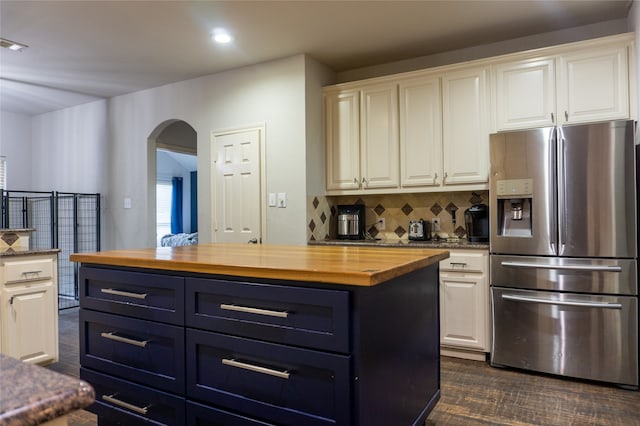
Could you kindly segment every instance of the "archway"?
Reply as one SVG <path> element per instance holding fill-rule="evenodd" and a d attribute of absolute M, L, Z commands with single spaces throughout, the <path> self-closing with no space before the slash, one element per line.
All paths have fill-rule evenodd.
<path fill-rule="evenodd" d="M 167 211 L 173 201 L 171 188 L 175 185 L 172 181 L 180 181 L 182 188 L 182 202 L 179 206 L 179 211 L 183 212 L 181 226 L 177 232 L 181 235 L 175 238 L 165 238 L 165 242 L 177 240 L 183 238 L 182 244 L 197 242 L 197 134 L 194 128 L 183 120 L 171 119 L 161 123 L 153 130 L 148 139 L 148 211 L 153 213 L 148 225 L 149 235 L 156 235 L 156 245 L 160 245 L 161 236 L 172 233 L 170 215 Z"/>

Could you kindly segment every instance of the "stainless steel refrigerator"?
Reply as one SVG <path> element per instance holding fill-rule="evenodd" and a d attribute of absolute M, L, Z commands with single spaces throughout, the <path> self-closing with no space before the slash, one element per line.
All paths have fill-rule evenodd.
<path fill-rule="evenodd" d="M 638 388 L 638 314 L 637 219 L 635 122 L 630 121 L 611 122 L 537 129 L 493 134 L 490 139 L 491 172 L 490 177 L 490 195 L 491 305 L 493 326 L 491 360 L 492 366 L 507 366 L 578 378 L 615 383 L 630 388 Z"/>

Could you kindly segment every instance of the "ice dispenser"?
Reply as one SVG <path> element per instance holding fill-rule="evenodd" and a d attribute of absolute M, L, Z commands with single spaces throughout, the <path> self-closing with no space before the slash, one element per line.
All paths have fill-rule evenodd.
<path fill-rule="evenodd" d="M 533 183 L 532 179 L 512 179 L 510 180 L 498 180 L 496 183 L 497 213 L 497 235 L 505 237 L 532 237 L 532 225 Z"/>

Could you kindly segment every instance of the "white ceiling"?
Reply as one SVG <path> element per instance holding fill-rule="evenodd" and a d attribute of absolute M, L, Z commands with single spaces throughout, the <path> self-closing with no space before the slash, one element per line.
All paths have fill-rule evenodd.
<path fill-rule="evenodd" d="M 29 45 L 22 53 L 0 48 L 0 110 L 34 115 L 102 98 L 106 98 L 300 53 L 306 53 L 337 72 L 604 21 L 627 17 L 631 0 L 618 0 L 392 1 L 158 1 L 151 0 L 133 1 L 50 1 L 0 0 L 0 37 Z M 234 34 L 236 40 L 228 46 L 213 45 L 209 37 L 210 30 L 223 26 Z"/>

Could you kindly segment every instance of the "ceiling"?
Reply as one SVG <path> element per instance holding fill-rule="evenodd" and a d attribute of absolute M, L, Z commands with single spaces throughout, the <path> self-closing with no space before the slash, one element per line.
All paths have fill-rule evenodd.
<path fill-rule="evenodd" d="M 29 45 L 22 53 L 0 48 L 0 110 L 29 115 L 34 115 L 71 106 L 305 52 L 338 72 L 572 27 L 626 17 L 632 0 L 617 0 L 409 1 L 155 1 L 55 1 L 0 0 L 0 37 Z M 215 45 L 209 38 L 210 30 L 225 26 L 236 38 L 230 45 Z"/>

